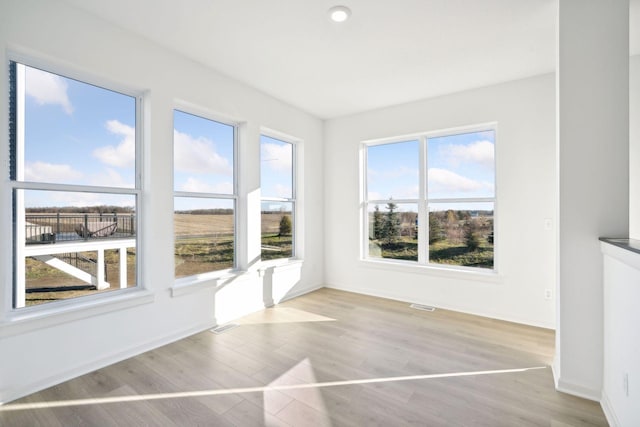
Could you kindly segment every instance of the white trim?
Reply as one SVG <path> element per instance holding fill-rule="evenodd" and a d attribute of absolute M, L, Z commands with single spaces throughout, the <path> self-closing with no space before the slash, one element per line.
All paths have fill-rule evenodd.
<path fill-rule="evenodd" d="M 387 291 L 382 291 L 367 287 L 362 287 L 344 286 L 333 284 L 325 284 L 324 287 L 353 293 L 371 296 L 404 302 L 408 304 L 414 303 L 426 305 L 441 309 L 493 319 L 547 329 L 554 330 L 553 326 L 541 323 L 537 321 L 523 318 L 519 318 L 511 316 L 507 317 L 495 313 L 475 310 L 465 307 L 457 307 L 450 305 L 435 304 L 431 301 L 421 300 L 409 300 L 406 295 L 402 295 Z"/>
<path fill-rule="evenodd" d="M 559 377 L 556 382 L 556 389 L 561 392 L 568 394 L 597 402 L 599 402 L 602 395 L 601 390 L 588 387 L 582 385 L 576 384 L 566 381 Z"/>
<path fill-rule="evenodd" d="M 369 146 L 398 142 L 398 143 L 418 140 L 422 137 L 431 138 L 445 136 L 452 136 L 461 134 L 479 132 L 485 130 L 497 128 L 498 124 L 495 120 L 490 122 L 482 123 L 473 125 L 461 126 L 437 130 L 426 131 L 418 132 L 396 136 L 363 140 L 362 143 Z"/>
<path fill-rule="evenodd" d="M 262 213 L 262 204 L 265 202 L 290 203 L 292 207 L 291 211 L 292 219 L 292 240 L 291 257 L 279 259 L 282 260 L 294 260 L 302 257 L 304 250 L 301 243 L 303 240 L 303 221 L 302 208 L 299 197 L 303 183 L 303 179 L 299 165 L 302 161 L 302 157 L 303 141 L 299 138 L 293 137 L 287 134 L 264 127 L 260 127 L 259 132 L 259 155 L 262 156 L 262 136 L 290 145 L 292 150 L 291 185 L 291 198 L 286 198 L 262 195 L 262 169 L 260 172 L 260 187 L 261 191 L 260 204 L 260 210 Z M 262 164 L 262 158 L 259 163 Z"/>
<path fill-rule="evenodd" d="M 604 413 L 608 423 L 609 423 L 610 427 L 617 427 L 621 426 L 621 424 L 609 399 L 605 391 L 603 391 L 602 396 L 600 401 L 602 409 Z"/>
<path fill-rule="evenodd" d="M 8 63 L 15 63 L 17 69 L 16 84 L 19 91 L 16 101 L 18 110 L 16 151 L 16 180 L 7 180 L 7 192 L 11 195 L 15 190 L 18 204 L 11 230 L 17 228 L 13 237 L 12 250 L 12 270 L 16 272 L 11 281 L 7 283 L 7 294 L 12 297 L 9 306 L 4 308 L 3 318 L 10 320 L 17 318 L 13 313 L 15 309 L 21 309 L 28 313 L 48 313 L 51 307 L 63 307 L 76 302 L 75 298 L 26 308 L 24 289 L 25 283 L 24 258 L 33 252 L 40 255 L 47 255 L 60 252 L 60 246 L 49 245 L 45 248 L 25 247 L 24 226 L 25 206 L 20 207 L 21 195 L 26 191 L 45 191 L 94 193 L 99 195 L 110 194 L 124 196 L 133 196 L 136 212 L 136 239 L 132 246 L 136 246 L 135 242 L 141 241 L 140 226 L 142 208 L 140 198 L 143 191 L 142 185 L 143 147 L 142 140 L 144 136 L 142 128 L 143 112 L 143 97 L 141 91 L 121 90 L 121 85 L 103 85 L 95 83 L 100 79 L 77 72 L 59 72 L 60 67 L 49 61 L 40 60 L 16 53 L 9 52 L 7 56 Z M 25 96 L 23 86 L 25 77 L 24 73 L 27 67 L 41 70 L 86 85 L 133 99 L 135 106 L 135 145 L 134 149 L 135 165 L 133 187 L 114 187 L 45 182 L 25 182 L 23 174 L 25 158 L 21 158 L 27 143 L 24 138 L 24 111 L 22 105 Z M 142 283 L 140 267 L 142 263 L 140 254 L 136 255 L 136 288 Z M 103 271 L 99 269 L 97 281 L 99 288 L 106 285 L 99 279 Z M 104 298 L 112 293 L 99 294 L 99 298 Z M 98 256 L 103 255 L 98 248 Z M 15 214 L 11 211 L 9 217 Z M 65 245 L 67 249 L 72 247 Z"/>
<path fill-rule="evenodd" d="M 207 289 L 216 289 L 221 282 L 225 282 L 231 279 L 237 278 L 243 275 L 243 272 L 230 269 L 213 271 L 200 274 L 196 274 L 175 279 L 173 286 L 170 287 L 171 296 L 176 297 L 189 294 Z"/>
<path fill-rule="evenodd" d="M 389 271 L 394 270 L 400 272 L 405 272 L 430 275 L 452 279 L 480 281 L 500 284 L 504 283 L 504 277 L 494 270 L 475 267 L 453 266 L 430 264 L 419 264 L 414 261 L 377 258 L 366 258 L 359 260 L 361 266 L 369 268 L 376 268 Z"/>
<path fill-rule="evenodd" d="M 435 204 L 476 203 L 493 203 L 493 234 L 494 238 L 493 253 L 493 264 L 490 271 L 497 274 L 499 261 L 497 239 L 498 218 L 497 211 L 497 170 L 495 156 L 497 151 L 495 147 L 498 139 L 498 125 L 496 121 L 487 123 L 412 134 L 408 135 L 362 141 L 360 145 L 359 157 L 360 177 L 360 254 L 361 261 L 372 261 L 376 262 L 382 259 L 369 256 L 369 206 L 389 203 L 391 201 L 397 204 L 413 204 L 417 205 L 418 224 L 428 224 L 418 228 L 418 256 L 416 261 L 404 261 L 422 267 L 462 270 L 485 270 L 479 267 L 451 266 L 429 263 L 428 222 L 430 206 Z M 429 139 L 434 138 L 460 135 L 491 130 L 494 134 L 494 160 L 493 164 L 494 182 L 494 190 L 493 197 L 446 198 L 429 198 L 428 191 L 428 149 Z M 368 148 L 383 145 L 399 144 L 413 141 L 418 142 L 419 171 L 418 182 L 418 199 L 368 199 Z"/>
<path fill-rule="evenodd" d="M 180 100 L 174 100 L 174 107 L 172 111 L 172 145 L 171 158 L 172 168 L 171 172 L 173 212 L 175 218 L 175 198 L 197 198 L 211 200 L 231 200 L 233 204 L 233 269 L 238 268 L 239 214 L 238 216 L 239 194 L 239 134 L 241 122 L 229 119 L 228 117 L 192 103 Z M 175 190 L 175 176 L 176 172 L 175 161 L 175 120 L 176 112 L 184 114 L 221 125 L 228 126 L 233 129 L 233 145 L 232 149 L 233 161 L 232 193 L 216 193 L 181 191 Z M 227 272 L 231 269 L 216 270 L 175 279 L 175 264 L 174 266 L 174 284 L 171 288 L 172 297 L 191 292 L 186 291 L 187 287 L 213 279 L 222 272 Z M 172 244 L 173 251 L 178 240 L 173 230 Z"/>
<path fill-rule="evenodd" d="M 34 68 L 94 86 L 113 92 L 115 92 L 138 99 L 144 98 L 145 90 L 117 80 L 113 80 L 111 74 L 101 75 L 93 69 L 89 70 L 79 67 L 77 63 L 64 61 L 58 57 L 28 48 L 9 43 L 6 52 L 7 64 L 12 61 Z"/>

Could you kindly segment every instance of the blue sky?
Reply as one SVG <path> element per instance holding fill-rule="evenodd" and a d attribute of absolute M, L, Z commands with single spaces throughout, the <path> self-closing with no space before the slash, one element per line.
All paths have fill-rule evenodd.
<path fill-rule="evenodd" d="M 28 181 L 128 188 L 135 187 L 135 137 L 136 101 L 132 97 L 33 68 L 25 66 L 25 146 L 24 179 Z M 185 192 L 232 195 L 234 190 L 234 127 L 229 125 L 180 111 L 174 111 L 174 190 Z M 266 136 L 261 136 L 261 173 L 263 197 L 292 198 L 292 145 Z M 132 198 L 98 193 L 43 191 L 25 191 L 26 206 L 83 206 L 105 204 L 132 204 Z M 233 202 L 228 199 L 183 198 L 176 198 L 176 209 L 217 208 L 233 208 Z"/>
<path fill-rule="evenodd" d="M 293 144 L 289 143 L 263 135 L 262 134 L 260 139 L 261 153 L 261 196 L 275 198 L 292 198 L 293 192 L 292 184 L 293 176 Z"/>
<path fill-rule="evenodd" d="M 234 130 L 233 126 L 176 110 L 174 114 L 174 190 L 181 191 L 220 194 L 233 194 L 234 162 Z"/>
<path fill-rule="evenodd" d="M 428 189 L 430 199 L 470 198 L 493 197 L 495 176 L 494 169 L 494 157 L 495 135 L 494 131 L 485 131 L 429 138 L 427 143 Z M 417 199 L 419 195 L 419 140 L 410 140 L 403 142 L 371 146 L 367 150 L 367 179 L 369 200 L 406 199 Z"/>
<path fill-rule="evenodd" d="M 135 98 L 25 66 L 25 146 L 24 179 L 28 181 L 133 188 L 135 184 Z M 114 197 L 92 193 L 36 192 L 27 190 L 25 198 L 27 206 L 53 206 L 115 204 L 130 203 L 131 198 Z"/>

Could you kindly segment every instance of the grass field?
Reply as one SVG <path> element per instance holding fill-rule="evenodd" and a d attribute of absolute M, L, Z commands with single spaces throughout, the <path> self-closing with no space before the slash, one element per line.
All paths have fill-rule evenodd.
<path fill-rule="evenodd" d="M 455 265 L 462 266 L 486 268 L 493 268 L 493 246 L 485 241 L 481 243 L 479 248 L 472 251 L 463 243 L 444 240 L 429 245 L 429 262 L 436 264 Z M 369 255 L 373 257 L 390 259 L 418 261 L 418 243 L 417 239 L 404 237 L 392 242 L 388 242 L 373 240 L 369 241 Z"/>
<path fill-rule="evenodd" d="M 105 262 L 106 266 L 105 277 L 110 286 L 102 290 L 97 290 L 94 285 L 90 285 L 78 279 L 33 258 L 25 258 L 26 280 L 26 299 L 25 304 L 29 306 L 41 304 L 52 301 L 67 299 L 120 289 L 119 264 L 119 254 L 117 250 L 105 250 Z M 136 283 L 136 258 L 135 249 L 131 248 L 127 250 L 127 287 L 133 287 Z M 95 275 L 95 265 L 85 262 L 77 267 Z M 97 257 L 96 252 L 82 252 L 77 254 L 84 258 L 96 261 Z"/>

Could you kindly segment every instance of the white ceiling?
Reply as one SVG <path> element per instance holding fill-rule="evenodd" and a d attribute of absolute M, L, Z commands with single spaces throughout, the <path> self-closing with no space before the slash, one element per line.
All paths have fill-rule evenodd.
<path fill-rule="evenodd" d="M 555 49 L 557 0 L 210 0 L 66 0 L 71 4 L 103 18 L 231 77 L 321 118 L 331 118 L 553 71 L 555 67 Z M 342 24 L 329 22 L 326 11 L 337 3 L 352 9 L 352 19 Z M 635 6 L 635 23 L 640 18 Z M 637 6 L 640 0 L 631 0 Z"/>

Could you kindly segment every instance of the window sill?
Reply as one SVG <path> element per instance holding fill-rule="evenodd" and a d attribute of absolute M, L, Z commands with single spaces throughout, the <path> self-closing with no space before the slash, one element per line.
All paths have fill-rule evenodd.
<path fill-rule="evenodd" d="M 154 302 L 154 295 L 147 290 L 141 289 L 119 290 L 117 295 L 111 295 L 107 296 L 101 295 L 94 298 L 84 297 L 82 301 L 78 299 L 64 301 L 59 304 L 52 303 L 52 307 L 45 305 L 31 308 L 27 308 L 11 311 L 0 324 L 0 337 L 3 338 L 26 333 L 36 330 L 61 324 L 78 321 L 84 319 L 114 312 Z"/>
<path fill-rule="evenodd" d="M 267 270 L 272 270 L 273 272 L 277 272 L 289 270 L 294 269 L 300 269 L 303 264 L 303 260 L 295 258 L 282 258 L 284 259 L 271 260 L 262 262 L 258 269 L 258 272 L 262 278 Z"/>
<path fill-rule="evenodd" d="M 423 274 L 451 279 L 488 282 L 499 284 L 503 282 L 503 276 L 499 274 L 494 270 L 489 270 L 485 271 L 478 269 L 449 267 L 429 265 L 421 265 L 408 261 L 399 261 L 380 259 L 365 259 L 359 260 L 362 267 L 395 271 L 404 273 Z"/>
<path fill-rule="evenodd" d="M 189 294 L 207 289 L 214 289 L 218 287 L 219 283 L 233 279 L 243 274 L 241 271 L 235 270 L 223 270 L 220 271 L 185 277 L 176 280 L 170 289 L 172 297 L 176 297 Z"/>

